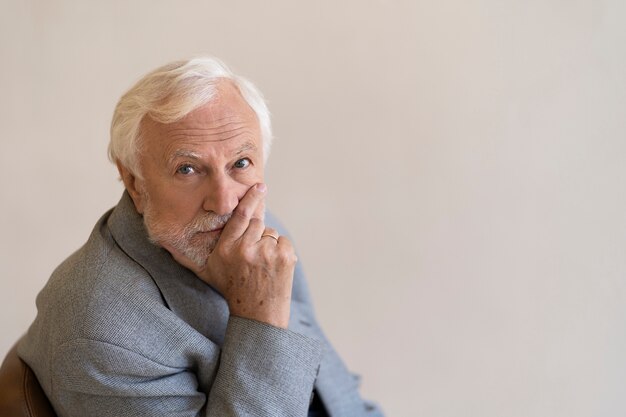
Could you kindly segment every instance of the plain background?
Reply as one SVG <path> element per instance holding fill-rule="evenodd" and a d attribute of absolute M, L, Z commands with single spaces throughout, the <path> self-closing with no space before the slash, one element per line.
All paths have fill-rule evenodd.
<path fill-rule="evenodd" d="M 204 53 L 220 57 L 238 73 L 252 79 L 269 99 L 276 137 L 267 175 L 270 205 L 292 232 L 308 275 L 321 323 L 350 368 L 363 375 L 362 395 L 380 402 L 389 416 L 626 416 L 626 168 L 626 1 L 612 0 L 274 1 L 144 0 L 140 1 L 2 0 L 0 16 L 0 259 L 0 356 L 4 354 L 35 317 L 35 297 L 57 264 L 83 243 L 101 214 L 116 203 L 122 190 L 114 168 L 106 159 L 109 120 L 118 97 L 146 72 L 169 61 Z"/>

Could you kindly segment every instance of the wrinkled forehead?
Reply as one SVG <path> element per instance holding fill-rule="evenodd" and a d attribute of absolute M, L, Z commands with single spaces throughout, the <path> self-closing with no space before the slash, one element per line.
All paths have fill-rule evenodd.
<path fill-rule="evenodd" d="M 261 135 L 259 122 L 256 114 L 243 98 L 237 88 L 229 82 L 218 84 L 217 93 L 211 101 L 194 110 L 178 121 L 171 123 L 161 123 L 148 118 L 142 121 L 142 143 L 140 147 L 141 154 L 147 155 L 155 152 L 166 158 L 179 149 L 196 149 L 211 143 L 218 144 L 223 143 L 225 148 L 237 147 L 239 142 L 253 144 L 255 148 L 261 149 Z"/>
<path fill-rule="evenodd" d="M 162 103 L 162 111 L 157 109 L 155 114 L 148 113 L 142 121 L 142 125 L 149 124 L 156 124 L 166 126 L 181 126 L 197 127 L 208 126 L 226 120 L 236 121 L 238 119 L 244 122 L 258 121 L 257 115 L 244 98 L 238 88 L 231 80 L 221 79 L 213 85 L 212 93 L 208 101 L 193 108 L 195 105 L 174 93 Z M 173 121 L 168 114 L 186 115 Z"/>

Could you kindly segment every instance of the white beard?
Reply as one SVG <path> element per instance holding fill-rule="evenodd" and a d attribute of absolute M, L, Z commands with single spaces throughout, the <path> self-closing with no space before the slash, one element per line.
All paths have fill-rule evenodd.
<path fill-rule="evenodd" d="M 159 246 L 170 246 L 176 249 L 191 260 L 197 267 L 202 267 L 206 264 L 208 257 L 215 247 L 219 239 L 219 235 L 204 233 L 224 226 L 230 218 L 231 214 L 220 216 L 209 212 L 204 216 L 195 218 L 192 222 L 183 226 L 178 224 L 166 223 L 158 219 L 153 206 L 148 196 L 145 194 L 144 222 L 150 241 Z"/>

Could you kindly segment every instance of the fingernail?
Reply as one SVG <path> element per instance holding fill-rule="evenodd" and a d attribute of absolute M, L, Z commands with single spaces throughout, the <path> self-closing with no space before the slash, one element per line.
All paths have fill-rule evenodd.
<path fill-rule="evenodd" d="M 262 183 L 260 183 L 256 185 L 258 191 L 263 193 L 266 192 L 267 188 L 266 184 Z"/>

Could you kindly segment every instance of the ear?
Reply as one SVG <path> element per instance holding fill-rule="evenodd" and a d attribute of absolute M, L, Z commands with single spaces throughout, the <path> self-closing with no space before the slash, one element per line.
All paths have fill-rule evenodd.
<path fill-rule="evenodd" d="M 142 179 L 139 178 L 134 174 L 118 160 L 116 163 L 121 178 L 125 186 L 125 187 L 133 201 L 136 209 L 138 213 L 143 214 L 145 198 L 143 188 Z"/>

